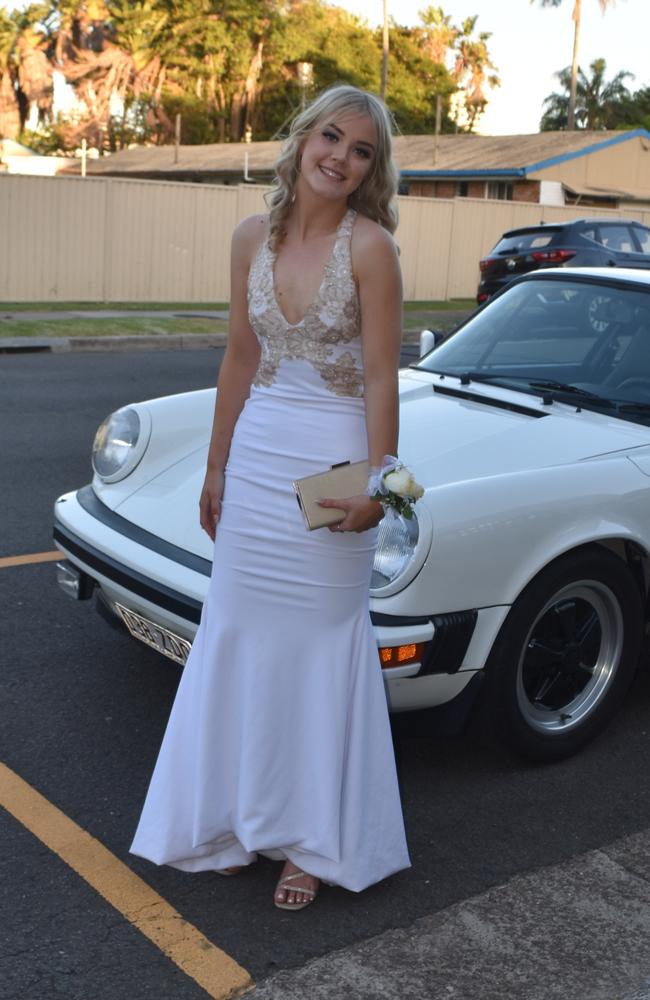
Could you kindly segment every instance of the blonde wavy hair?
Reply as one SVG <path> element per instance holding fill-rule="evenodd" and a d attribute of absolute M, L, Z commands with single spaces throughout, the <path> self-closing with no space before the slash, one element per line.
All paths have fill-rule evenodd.
<path fill-rule="evenodd" d="M 390 113 L 383 102 L 374 95 L 349 85 L 336 85 L 325 91 L 294 118 L 275 167 L 276 176 L 273 189 L 267 196 L 270 220 L 270 246 L 276 250 L 286 233 L 286 222 L 293 202 L 300 169 L 300 147 L 306 137 L 323 122 L 344 113 L 367 115 L 374 123 L 377 135 L 377 146 L 372 167 L 360 186 L 348 197 L 348 204 L 361 214 L 375 221 L 392 234 L 396 230 L 398 218 L 395 198 L 398 182 L 398 171 L 392 159 L 392 140 L 393 122 Z"/>

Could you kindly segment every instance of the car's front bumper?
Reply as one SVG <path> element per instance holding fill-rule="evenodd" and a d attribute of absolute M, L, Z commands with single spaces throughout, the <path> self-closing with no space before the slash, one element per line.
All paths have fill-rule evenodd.
<path fill-rule="evenodd" d="M 55 504 L 54 541 L 66 558 L 99 587 L 104 607 L 119 617 L 118 604 L 191 643 L 197 628 L 211 570 L 211 562 L 187 552 L 138 527 L 105 506 L 88 486 L 63 496 Z M 437 616 L 411 617 L 385 615 L 375 610 L 371 613 L 378 647 L 382 648 L 427 643 L 421 661 L 383 669 L 391 710 L 402 711 L 443 705 L 460 696 L 472 678 L 483 665 L 494 635 L 505 615 L 504 609 L 487 608 Z"/>

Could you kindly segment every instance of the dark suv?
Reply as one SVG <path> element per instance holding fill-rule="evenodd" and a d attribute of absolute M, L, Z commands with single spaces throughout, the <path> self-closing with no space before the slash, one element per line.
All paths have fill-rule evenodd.
<path fill-rule="evenodd" d="M 575 267 L 585 266 L 650 268 L 650 228 L 632 220 L 622 219 L 579 219 L 568 222 L 541 224 L 508 231 L 500 239 L 488 256 L 480 261 L 481 276 L 477 294 L 478 304 L 483 303 L 517 276 L 539 268 L 560 266 Z"/>

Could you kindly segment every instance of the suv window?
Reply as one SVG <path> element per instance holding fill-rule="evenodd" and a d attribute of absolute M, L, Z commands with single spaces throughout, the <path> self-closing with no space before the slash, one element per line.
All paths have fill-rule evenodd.
<path fill-rule="evenodd" d="M 646 254 L 650 254 L 650 230 L 640 228 L 634 225 L 633 230 L 639 242 L 642 252 Z"/>
<path fill-rule="evenodd" d="M 547 231 L 537 231 L 521 233 L 504 236 L 496 245 L 492 253 L 505 254 L 510 254 L 527 251 L 533 249 L 538 249 L 547 246 L 552 242 L 553 238 L 559 230 Z"/>
<path fill-rule="evenodd" d="M 634 252 L 635 248 L 634 242 L 629 227 L 622 225 L 600 225 L 600 240 L 601 244 L 611 250 L 625 252 Z"/>

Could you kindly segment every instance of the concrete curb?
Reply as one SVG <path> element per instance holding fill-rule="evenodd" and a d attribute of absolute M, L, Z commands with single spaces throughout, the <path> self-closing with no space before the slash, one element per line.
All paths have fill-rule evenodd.
<path fill-rule="evenodd" d="M 47 353 L 99 351 L 192 350 L 224 347 L 228 338 L 224 332 L 215 334 L 147 335 L 92 337 L 58 337 L 48 338 L 26 337 L 0 338 L 0 353 Z"/>
<path fill-rule="evenodd" d="M 567 862 L 523 876 L 415 922 L 411 927 L 393 930 L 308 963 L 302 968 L 284 971 L 265 981 L 254 992 L 255 1000 L 325 1000 L 340 996 L 350 1000 L 531 1000 L 650 1000 L 650 829 Z"/>

